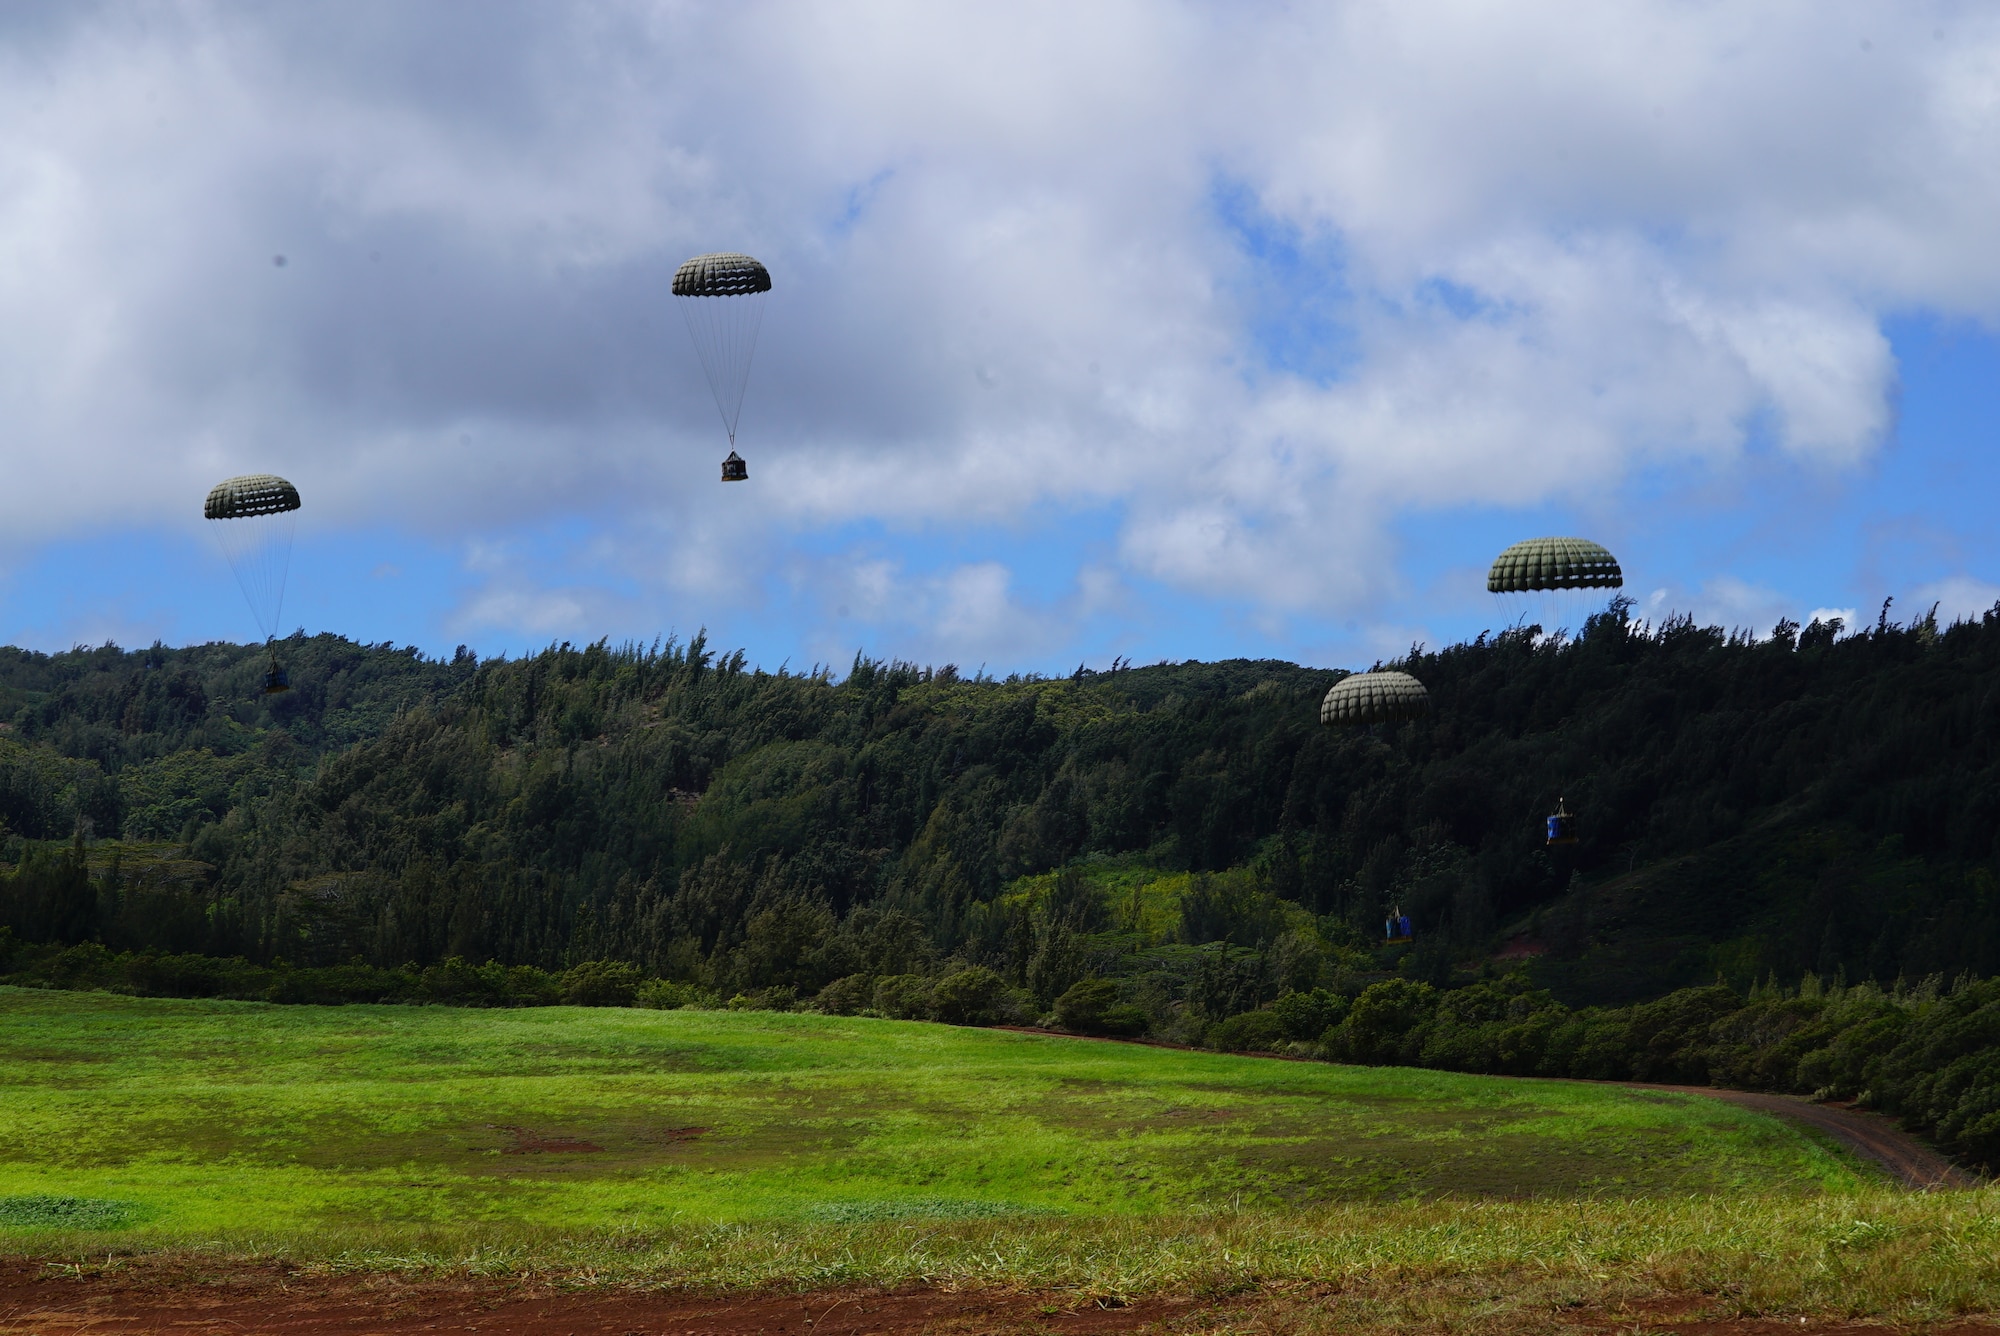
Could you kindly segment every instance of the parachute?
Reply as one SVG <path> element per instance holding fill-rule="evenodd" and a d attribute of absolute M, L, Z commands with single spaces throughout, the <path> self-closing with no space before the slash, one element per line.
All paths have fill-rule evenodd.
<path fill-rule="evenodd" d="M 1517 542 L 1503 551 L 1490 566 L 1487 588 L 1501 600 L 1511 622 L 1528 622 L 1540 625 L 1545 634 L 1580 631 L 1588 617 L 1601 610 L 1609 599 L 1602 591 L 1621 589 L 1623 585 L 1622 571 L 1616 558 L 1606 549 L 1593 541 L 1570 537 L 1546 537 Z"/>
<path fill-rule="evenodd" d="M 672 285 L 720 413 L 736 467 L 725 466 L 724 481 L 746 480 L 747 471 L 735 452 L 737 428 L 761 322 L 764 300 L 772 285 L 767 268 L 753 257 L 738 253 L 713 253 L 696 256 L 679 266 Z"/>
<path fill-rule="evenodd" d="M 1404 672 L 1384 670 L 1350 675 L 1335 684 L 1323 699 L 1320 714 L 1322 724 L 1337 726 L 1355 726 L 1414 719 L 1427 713 L 1430 706 L 1428 691 L 1416 678 Z"/>
<path fill-rule="evenodd" d="M 204 515 L 209 521 L 267 643 L 277 638 L 300 495 L 292 483 L 274 475 L 256 474 L 230 478 L 214 486 L 204 503 Z M 275 654 L 264 684 L 266 691 L 285 690 L 288 685 L 283 670 L 276 667 Z"/>

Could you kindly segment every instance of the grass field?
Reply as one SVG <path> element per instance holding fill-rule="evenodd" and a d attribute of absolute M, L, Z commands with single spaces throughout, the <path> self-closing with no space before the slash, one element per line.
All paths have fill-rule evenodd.
<path fill-rule="evenodd" d="M 1989 1191 L 1924 1198 L 1896 1193 L 1841 1152 L 1771 1118 L 1695 1096 L 1396 1069 L 1345 1068 L 876 1020 L 766 1013 L 285 1007 L 0 989 L 0 1252 L 99 1257 L 133 1248 L 364 1266 L 414 1266 L 667 1278 L 679 1283 L 1006 1282 L 1123 1290 L 1376 1274 L 1461 1276 L 1532 1270 L 1539 1284 L 1686 1284 L 1803 1295 L 1871 1267 L 1881 1304 L 1957 1312 L 1987 1304 L 2000 1280 L 2000 1215 Z"/>

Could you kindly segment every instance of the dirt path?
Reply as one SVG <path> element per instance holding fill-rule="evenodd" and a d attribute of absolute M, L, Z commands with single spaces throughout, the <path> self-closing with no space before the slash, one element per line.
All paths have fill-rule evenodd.
<path fill-rule="evenodd" d="M 1963 1189 L 1981 1186 L 1981 1180 L 1906 1132 L 1882 1115 L 1832 1103 L 1816 1103 L 1799 1097 L 1707 1087 L 1665 1085 L 1645 1083 L 1620 1083 L 1635 1088 L 1697 1094 L 1725 1101 L 1812 1127 L 1836 1138 L 1858 1154 L 1882 1164 L 1907 1187 L 1917 1190 Z"/>
<path fill-rule="evenodd" d="M 1836 1138 L 1862 1156 L 1880 1163 L 1907 1187 L 1916 1190 L 1966 1189 L 1982 1186 L 1984 1180 L 1957 1165 L 1880 1114 L 1842 1104 L 1813 1102 L 1800 1097 L 1717 1088 L 1637 1082 L 1610 1082 L 1629 1088 L 1696 1094 L 1722 1100 L 1811 1126 Z M 995 1027 L 1025 1034 L 1100 1042 L 1136 1044 L 1195 1052 L 1215 1051 L 1155 1040 L 1083 1035 L 1025 1026 Z M 1228 1055 L 1307 1063 L 1316 1059 L 1260 1052 L 1235 1052 Z"/>
<path fill-rule="evenodd" d="M 1028 1295 L 1001 1291 L 824 1292 L 802 1295 L 694 1295 L 626 1289 L 530 1291 L 498 1281 L 416 1282 L 391 1278 L 309 1280 L 274 1272 L 247 1275 L 224 1283 L 162 1277 L 69 1279 L 30 1264 L 0 1267 L 0 1336 L 73 1336 L 171 1332 L 179 1336 L 268 1333 L 290 1336 L 399 1336 L 403 1333 L 475 1332 L 490 1336 L 895 1336 L 907 1333 L 1060 1333 L 1064 1336 L 1104 1336 L 1172 1323 L 1193 1307 L 1186 1301 L 1152 1300 L 1108 1308 L 1075 1296 Z"/>

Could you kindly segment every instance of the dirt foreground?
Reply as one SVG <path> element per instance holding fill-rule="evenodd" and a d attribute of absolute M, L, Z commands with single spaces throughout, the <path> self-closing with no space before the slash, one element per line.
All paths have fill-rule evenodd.
<path fill-rule="evenodd" d="M 1151 1300 L 1108 1306 L 1072 1295 L 1054 1296 L 988 1291 L 824 1292 L 800 1295 L 705 1295 L 611 1287 L 591 1290 L 529 1289 L 503 1282 L 406 1280 L 390 1277 L 317 1279 L 267 1272 L 219 1282 L 105 1277 L 74 1279 L 30 1262 L 0 1270 L 0 1332 L 7 1336 L 75 1336 L 118 1333 L 174 1333 L 179 1336 L 282 1332 L 286 1336 L 371 1336 L 407 1333 L 475 1332 L 498 1336 L 859 1336 L 865 1333 L 1112 1333 L 1176 1327 L 1195 1307 L 1187 1301 Z"/>
<path fill-rule="evenodd" d="M 182 1336 L 400 1336 L 419 1333 L 475 1332 L 493 1336 L 969 1336 L 1057 1336 L 1143 1332 L 1174 1336 L 1251 1332 L 1274 1336 L 1326 1336 L 1329 1332 L 1439 1331 L 1436 1317 L 1388 1321 L 1366 1306 L 1347 1311 L 1339 1293 L 1247 1293 L 1222 1299 L 1156 1298 L 1132 1302 L 994 1290 L 828 1291 L 805 1294 L 704 1295 L 612 1287 L 584 1290 L 524 1287 L 507 1281 L 300 1276 L 272 1270 L 238 1274 L 226 1280 L 150 1275 L 75 1276 L 39 1263 L 0 1264 L 0 1336 L 107 1336 L 137 1333 Z M 1901 1327 L 1853 1321 L 1706 1317 L 1706 1301 L 1690 1297 L 1619 1308 L 1587 1307 L 1488 1315 L 1479 1330 L 1500 1333 L 1669 1333 L 1685 1336 L 1900 1336 Z M 2000 1325 L 1960 1322 L 1923 1327 L 1924 1336 L 2000 1336 Z"/>

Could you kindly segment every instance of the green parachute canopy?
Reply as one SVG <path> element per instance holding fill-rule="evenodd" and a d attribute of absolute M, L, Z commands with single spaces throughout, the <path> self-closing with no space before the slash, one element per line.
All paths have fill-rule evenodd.
<path fill-rule="evenodd" d="M 208 495 L 204 504 L 204 518 L 211 520 L 238 519 L 297 511 L 301 505 L 299 493 L 289 481 L 271 474 L 252 474 L 229 478 L 215 486 Z"/>
<path fill-rule="evenodd" d="M 773 288 L 769 272 L 760 261 L 742 253 L 701 254 L 684 262 L 675 273 L 672 289 L 683 314 L 722 419 L 732 453 L 761 321 L 765 295 Z"/>
<path fill-rule="evenodd" d="M 1425 715 L 1430 709 L 1429 692 L 1416 678 L 1404 672 L 1384 670 L 1349 675 L 1334 685 L 1323 699 L 1320 714 L 1322 724 L 1338 726 L 1356 726 L 1412 719 Z"/>
<path fill-rule="evenodd" d="M 1572 589 L 1614 589 L 1623 587 L 1622 571 L 1614 555 L 1597 543 L 1573 537 L 1544 537 L 1518 542 L 1505 549 L 1491 564 L 1487 587 L 1491 593 L 1509 594 Z"/>
<path fill-rule="evenodd" d="M 289 481 L 268 473 L 227 478 L 208 493 L 203 512 L 235 575 L 259 627 L 268 641 L 278 634 L 296 517 L 301 505 L 299 492 Z"/>
<path fill-rule="evenodd" d="M 724 252 L 699 255 L 684 262 L 675 273 L 672 290 L 677 297 L 713 297 L 736 296 L 767 292 L 773 287 L 769 273 L 761 262 L 746 254 Z"/>

